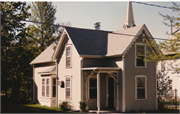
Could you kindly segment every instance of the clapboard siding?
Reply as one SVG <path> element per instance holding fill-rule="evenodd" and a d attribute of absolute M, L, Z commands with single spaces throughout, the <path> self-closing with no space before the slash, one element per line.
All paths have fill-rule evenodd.
<path fill-rule="evenodd" d="M 135 44 L 133 44 L 131 48 L 128 51 L 125 56 L 125 109 L 126 111 L 135 110 L 139 110 L 141 109 L 146 110 L 150 110 L 148 109 L 154 110 L 156 107 L 156 63 L 154 62 L 148 62 L 146 68 L 136 68 L 135 65 Z M 135 100 L 135 75 L 143 75 L 147 76 L 147 100 Z M 146 50 L 149 51 L 151 51 L 150 47 L 146 46 Z"/>
<path fill-rule="evenodd" d="M 67 39 L 64 45 L 65 48 L 65 44 L 70 44 L 71 46 L 71 51 L 72 55 L 71 53 L 72 67 L 70 68 L 66 68 L 66 51 L 64 47 L 60 56 L 60 60 L 58 66 L 58 74 L 59 80 L 57 81 L 64 81 L 65 83 L 65 78 L 66 76 L 70 76 L 72 77 L 71 80 L 71 97 L 73 98 L 69 99 L 66 99 L 71 102 L 71 104 L 75 110 L 79 110 L 79 103 L 81 100 L 81 68 L 80 70 L 81 66 L 81 61 L 80 63 L 81 58 L 80 58 L 78 53 L 77 53 L 76 49 L 73 44 L 71 40 L 69 39 Z M 58 84 L 58 103 L 59 103 L 66 100 L 65 93 L 65 88 L 61 88 Z M 66 83 L 65 84 L 66 86 Z"/>

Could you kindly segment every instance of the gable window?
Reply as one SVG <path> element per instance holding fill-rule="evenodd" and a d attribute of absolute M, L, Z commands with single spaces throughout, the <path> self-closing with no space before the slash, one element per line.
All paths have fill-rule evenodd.
<path fill-rule="evenodd" d="M 97 78 L 90 78 L 89 83 L 90 81 L 89 85 L 90 83 L 89 88 L 89 98 L 92 99 L 97 99 Z"/>
<path fill-rule="evenodd" d="M 46 97 L 49 97 L 49 79 L 46 79 Z"/>
<path fill-rule="evenodd" d="M 68 77 L 66 79 L 66 93 L 65 91 L 66 95 L 66 98 L 71 98 L 71 79 L 72 78 Z"/>
<path fill-rule="evenodd" d="M 66 49 L 66 67 L 71 67 L 71 46 L 67 46 Z"/>
<path fill-rule="evenodd" d="M 147 81 L 146 80 L 146 76 L 136 76 L 135 79 L 135 98 L 136 100 L 141 99 L 147 99 L 147 91 L 146 93 L 147 89 L 146 91 L 146 85 Z"/>
<path fill-rule="evenodd" d="M 136 67 L 145 67 L 146 65 L 145 66 L 146 62 L 144 61 L 145 57 L 143 56 L 146 56 L 145 50 L 146 52 L 145 47 L 147 47 L 143 44 L 136 44 Z"/>
<path fill-rule="evenodd" d="M 55 97 L 56 97 L 56 78 L 53 78 L 52 89 L 52 96 Z"/>
<path fill-rule="evenodd" d="M 45 96 L 45 79 L 42 79 L 42 96 Z"/>

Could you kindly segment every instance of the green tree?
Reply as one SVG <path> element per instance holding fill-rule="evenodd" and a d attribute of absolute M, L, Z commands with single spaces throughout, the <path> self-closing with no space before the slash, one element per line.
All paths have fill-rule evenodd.
<path fill-rule="evenodd" d="M 34 40 L 34 44 L 36 45 L 37 49 L 39 49 L 38 53 L 40 54 L 48 46 L 58 39 L 60 35 L 60 32 L 57 27 L 53 26 L 52 23 L 53 25 L 56 19 L 55 17 L 56 9 L 57 8 L 52 5 L 52 2 L 32 2 L 31 13 L 31 17 L 29 18 L 31 21 L 35 21 L 45 23 L 47 24 L 37 24 L 29 25 L 30 29 L 30 33 Z"/>
<path fill-rule="evenodd" d="M 156 42 L 149 42 L 146 40 L 147 45 L 148 45 L 154 48 L 159 48 L 161 50 L 162 54 L 157 54 L 155 51 L 151 52 L 146 52 L 150 54 L 147 56 L 146 57 L 147 61 L 162 61 L 171 60 L 171 63 L 169 63 L 169 70 L 173 70 L 176 73 L 180 73 L 180 67 L 176 62 L 180 57 L 180 32 L 176 32 L 168 35 L 171 35 L 172 37 L 166 40 L 161 42 L 157 45 Z M 173 3 L 172 10 L 178 13 L 178 17 L 168 15 L 164 15 L 160 13 L 160 15 L 165 19 L 163 20 L 168 20 L 168 22 L 173 22 L 170 24 L 163 22 L 163 23 L 168 26 L 172 26 L 176 28 L 177 30 L 180 29 L 180 12 L 179 14 L 180 9 L 180 5 L 176 4 L 177 3 L 171 2 Z"/>
<path fill-rule="evenodd" d="M 25 23 L 23 23 L 19 20 L 24 20 L 28 18 L 31 15 L 27 12 L 30 7 L 28 5 L 27 7 L 25 2 L 1 2 L 1 54 L 1 92 L 5 94 L 7 98 L 12 98 L 12 100 L 16 101 L 30 97 L 30 86 L 31 82 L 27 79 L 32 76 L 32 68 L 29 64 L 30 61 L 34 58 L 33 51 L 29 44 L 32 43 L 31 39 L 26 38 L 29 37 L 28 32 L 28 28 L 25 27 Z"/>

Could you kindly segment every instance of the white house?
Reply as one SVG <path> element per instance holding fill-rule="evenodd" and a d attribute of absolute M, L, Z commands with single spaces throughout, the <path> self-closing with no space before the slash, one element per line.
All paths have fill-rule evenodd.
<path fill-rule="evenodd" d="M 134 22 L 131 2 L 128 2 L 126 22 L 123 30 L 112 32 L 99 30 L 99 23 L 96 24 L 96 30 L 68 27 L 64 27 L 62 34 L 57 44 L 53 43 L 30 63 L 33 67 L 33 78 L 34 82 L 33 93 L 33 102 L 38 102 L 42 105 L 53 106 L 57 106 L 61 101 L 68 100 L 72 103 L 74 109 L 79 111 L 79 101 L 85 101 L 87 105 L 87 110 L 95 109 L 99 112 L 103 109 L 112 109 L 121 112 L 144 109 L 142 110 L 153 110 L 157 109 L 157 91 L 156 62 L 145 62 L 143 57 L 138 55 L 141 54 L 147 55 L 146 51 L 152 51 L 152 48 L 157 54 L 161 51 L 150 47 L 145 44 L 145 40 L 154 41 L 153 37 L 145 25 L 136 26 Z"/>
<path fill-rule="evenodd" d="M 170 81 L 171 79 L 171 83 L 170 85 L 171 87 L 169 93 L 170 96 L 173 96 L 174 99 L 175 95 L 175 91 L 174 91 L 176 88 L 177 92 L 177 96 L 180 100 L 180 68 L 179 70 L 180 66 L 180 56 L 175 59 L 171 60 L 160 61 L 158 64 L 158 69 L 159 71 L 164 70 L 165 70 L 165 74 L 166 72 L 168 77 L 169 76 Z M 170 40 L 176 39 L 176 36 L 173 35 L 180 33 L 180 31 L 179 27 L 177 27 L 175 26 L 172 30 L 172 31 L 171 35 L 169 35 L 166 41 L 167 43 Z M 163 54 L 166 56 L 173 56 L 179 53 L 180 53 L 180 49 L 175 52 L 166 52 L 162 50 Z"/>

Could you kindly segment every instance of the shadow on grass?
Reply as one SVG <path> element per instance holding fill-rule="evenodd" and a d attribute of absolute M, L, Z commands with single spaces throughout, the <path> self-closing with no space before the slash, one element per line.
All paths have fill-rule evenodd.
<path fill-rule="evenodd" d="M 41 106 L 40 104 L 36 104 L 20 103 L 15 103 L 9 100 L 2 99 L 1 104 L 1 113 L 61 113 L 60 109 L 56 107 L 52 108 L 52 107 Z"/>
<path fill-rule="evenodd" d="M 62 111 L 58 110 L 54 110 L 49 108 L 49 109 L 46 107 L 45 106 L 41 107 L 40 104 L 27 104 L 29 105 L 23 104 L 18 104 L 8 103 L 4 103 L 2 104 L 1 105 L 1 112 L 4 113 L 59 113 Z"/>

